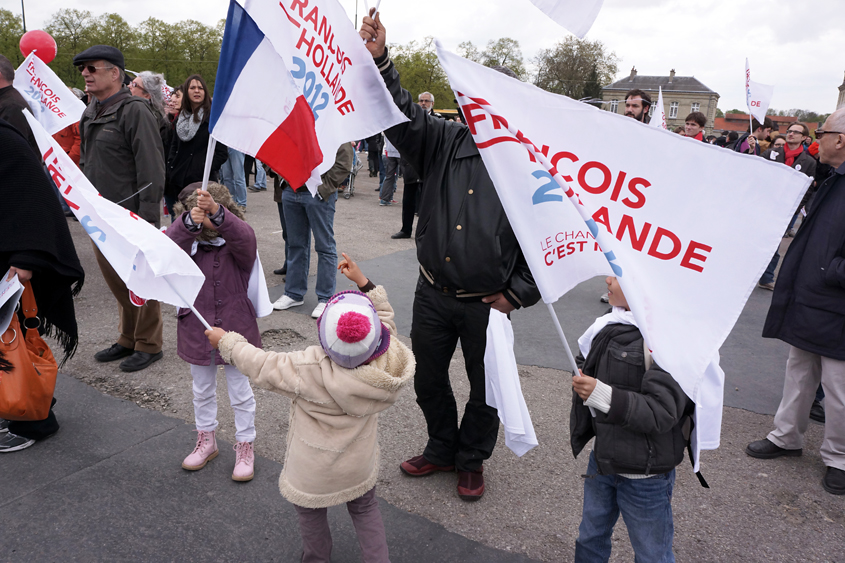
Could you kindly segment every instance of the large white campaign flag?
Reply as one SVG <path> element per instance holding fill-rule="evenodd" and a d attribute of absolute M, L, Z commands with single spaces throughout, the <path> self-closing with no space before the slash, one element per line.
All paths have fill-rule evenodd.
<path fill-rule="evenodd" d="M 550 17 L 554 21 L 582 39 L 592 26 L 603 4 L 603 0 L 531 0 L 531 2 Z"/>
<path fill-rule="evenodd" d="M 28 112 L 24 111 L 48 171 L 65 200 L 78 220 L 129 290 L 142 299 L 153 299 L 181 307 L 191 308 L 206 278 L 189 255 L 157 228 L 130 211 L 102 197 L 95 188 L 58 144 Z"/>
<path fill-rule="evenodd" d="M 320 182 L 320 175 L 333 166 L 335 153 L 343 143 L 368 137 L 407 120 L 395 105 L 369 53 L 342 6 L 335 0 L 231 0 L 211 119 L 212 135 L 220 141 L 258 157 L 275 169 L 273 158 L 304 161 L 310 176 L 307 183 L 313 194 Z M 283 176 L 302 177 L 302 170 L 279 171 Z M 314 116 L 304 119 L 300 112 L 303 108 Z M 312 145 L 315 134 L 319 150 Z"/>
<path fill-rule="evenodd" d="M 33 114 L 48 133 L 52 135 L 79 121 L 86 107 L 69 89 L 47 64 L 37 57 L 33 50 L 16 71 L 13 85 L 21 94 L 27 102 Z"/>
<path fill-rule="evenodd" d="M 667 129 L 667 125 L 662 92 L 662 87 L 659 87 L 659 92 L 658 99 L 649 123 L 651 125 L 658 128 Z"/>
<path fill-rule="evenodd" d="M 438 54 L 545 302 L 552 303 L 577 284 L 596 275 L 616 275 L 655 361 L 672 375 L 697 406 L 699 447 L 706 450 L 718 445 L 722 382 L 717 371 L 708 370 L 780 241 L 783 232 L 811 180 L 800 173 L 772 162 L 705 144 L 542 90 L 446 52 L 438 44 Z"/>
<path fill-rule="evenodd" d="M 774 86 L 766 85 L 752 81 L 750 77 L 750 65 L 746 57 L 745 74 L 745 83 L 747 104 L 750 114 L 762 124 L 764 122 L 773 94 Z"/>

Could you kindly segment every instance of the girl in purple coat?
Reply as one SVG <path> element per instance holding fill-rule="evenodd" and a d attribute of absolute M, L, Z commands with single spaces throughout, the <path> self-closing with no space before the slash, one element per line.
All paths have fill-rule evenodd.
<path fill-rule="evenodd" d="M 243 213 L 232 199 L 227 188 L 211 182 L 206 192 L 198 188 L 181 204 L 177 204 L 176 211 L 181 214 L 167 230 L 167 235 L 191 256 L 207 279 L 194 303 L 195 308 L 211 325 L 242 333 L 252 345 L 261 348 L 261 341 L 254 307 L 247 294 L 250 276 L 257 254 L 255 231 L 243 220 Z M 236 481 L 248 481 L 253 478 L 255 426 L 255 400 L 248 378 L 233 366 L 225 363 L 217 352 L 212 356 L 213 349 L 204 334 L 205 328 L 189 308 L 179 308 L 177 354 L 190 364 L 193 383 L 195 418 L 198 435 L 196 446 L 181 464 L 184 469 L 193 471 L 201 469 L 218 454 L 215 433 L 218 425 L 217 416 L 216 378 L 218 365 L 224 366 L 231 405 L 235 414 L 236 436 L 236 464 L 231 478 Z"/>

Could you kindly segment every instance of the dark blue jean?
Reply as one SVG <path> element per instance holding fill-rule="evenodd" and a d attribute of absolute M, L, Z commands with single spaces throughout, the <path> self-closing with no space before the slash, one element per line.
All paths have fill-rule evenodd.
<path fill-rule="evenodd" d="M 587 472 L 591 477 L 585 478 L 583 515 L 576 544 L 575 561 L 579 563 L 608 562 L 611 552 L 611 538 L 614 526 L 621 512 L 626 525 L 637 563 L 666 563 L 675 561 L 672 549 L 674 531 L 671 502 L 676 470 L 646 479 L 630 479 L 615 475 L 599 475 L 594 455 L 591 451 Z"/>
<path fill-rule="evenodd" d="M 337 194 L 333 193 L 326 201 L 320 200 L 318 196 L 312 196 L 306 187 L 295 191 L 287 187 L 282 193 L 283 207 L 287 233 L 287 247 L 290 253 L 286 257 L 288 267 L 284 294 L 297 301 L 302 301 L 307 291 L 307 284 L 310 262 L 310 251 L 311 233 L 313 232 L 318 260 L 316 291 L 319 302 L 327 302 L 335 293 L 337 258 L 333 227 Z"/>
<path fill-rule="evenodd" d="M 774 276 L 780 257 L 779 253 L 776 252 L 770 262 L 761 278 L 760 277 L 759 283 L 764 285 L 770 283 L 774 282 Z"/>

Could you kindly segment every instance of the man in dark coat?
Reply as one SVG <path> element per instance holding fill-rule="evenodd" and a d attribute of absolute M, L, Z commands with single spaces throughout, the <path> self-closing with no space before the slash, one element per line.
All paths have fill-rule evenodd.
<path fill-rule="evenodd" d="M 80 120 L 81 157 L 80 168 L 103 197 L 121 205 L 157 227 L 160 223 L 165 175 L 165 165 L 162 141 L 157 122 L 145 99 L 133 96 L 123 84 L 125 75 L 123 54 L 113 46 L 96 45 L 75 56 L 73 60 L 85 80 L 87 91 L 93 98 Z M 150 300 L 140 308 L 133 304 L 127 287 L 99 250 L 94 246 L 95 255 L 106 282 L 117 301 L 120 315 L 119 328 L 120 336 L 112 346 L 95 354 L 96 361 L 108 362 L 125 358 L 119 367 L 122 371 L 135 372 L 162 358 L 163 327 L 159 302 Z"/>
<path fill-rule="evenodd" d="M 745 452 L 752 457 L 766 459 L 802 455 L 803 437 L 809 422 L 810 410 L 820 381 L 824 390 L 826 423 L 820 453 L 827 470 L 822 482 L 824 489 L 833 494 L 845 495 L 845 108 L 832 114 L 818 132 L 820 161 L 830 165 L 836 170 L 819 188 L 806 217 L 785 256 L 763 332 L 764 337 L 777 338 L 790 344 L 783 395 L 774 421 L 775 429 L 764 439 L 749 444 Z"/>
<path fill-rule="evenodd" d="M 0 118 L 5 120 L 22 134 L 36 153 L 40 155 L 38 147 L 28 123 L 22 111 L 30 109 L 23 97 L 13 85 L 15 74 L 15 70 L 10 61 L 4 56 L 0 54 Z"/>
<path fill-rule="evenodd" d="M 21 282 L 30 281 L 37 304 L 40 332 L 53 336 L 62 348 L 54 354 L 61 366 L 75 351 L 78 340 L 78 332 L 74 309 L 73 298 L 81 289 L 84 281 L 84 273 L 77 256 L 65 218 L 38 156 L 33 152 L 22 134 L 4 120 L 0 119 L 0 198 L 11 211 L 0 222 L 0 276 L 11 270 Z M 26 448 L 58 431 L 59 425 L 51 408 L 46 419 L 39 421 L 8 421 L 0 419 L 0 453 L 16 451 Z M 8 368 L 0 352 L 0 379 Z M 3 341 L 10 342 L 10 337 L 6 336 Z"/>
<path fill-rule="evenodd" d="M 411 336 L 416 361 L 415 392 L 427 422 L 429 439 L 423 454 L 402 463 L 400 468 L 409 476 L 423 476 L 439 471 L 458 471 L 458 495 L 464 500 L 478 500 L 484 493 L 483 462 L 491 456 L 497 439 L 499 421 L 496 409 L 486 404 L 484 359 L 487 326 L 491 307 L 505 313 L 535 304 L 541 296 L 467 125 L 436 118 L 413 102 L 411 95 L 400 86 L 399 76 L 385 48 L 385 28 L 366 16 L 360 32 L 396 105 L 410 120 L 385 131 L 387 137 L 423 179 L 416 242 L 420 273 L 415 296 Z M 470 396 L 459 426 L 457 406 L 449 380 L 449 366 L 459 338 L 470 383 Z"/>

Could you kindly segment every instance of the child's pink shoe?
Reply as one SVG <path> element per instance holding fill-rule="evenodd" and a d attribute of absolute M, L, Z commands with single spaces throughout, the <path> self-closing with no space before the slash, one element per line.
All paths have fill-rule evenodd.
<path fill-rule="evenodd" d="M 218 455 L 218 450 L 216 442 L 215 431 L 198 431 L 198 436 L 196 446 L 192 453 L 185 458 L 181 466 L 187 470 L 195 471 L 203 468 L 207 463 Z"/>
<path fill-rule="evenodd" d="M 250 442 L 237 442 L 234 447 L 236 454 L 236 464 L 232 476 L 232 480 L 243 482 L 252 480 L 254 475 L 254 455 L 253 444 Z"/>

